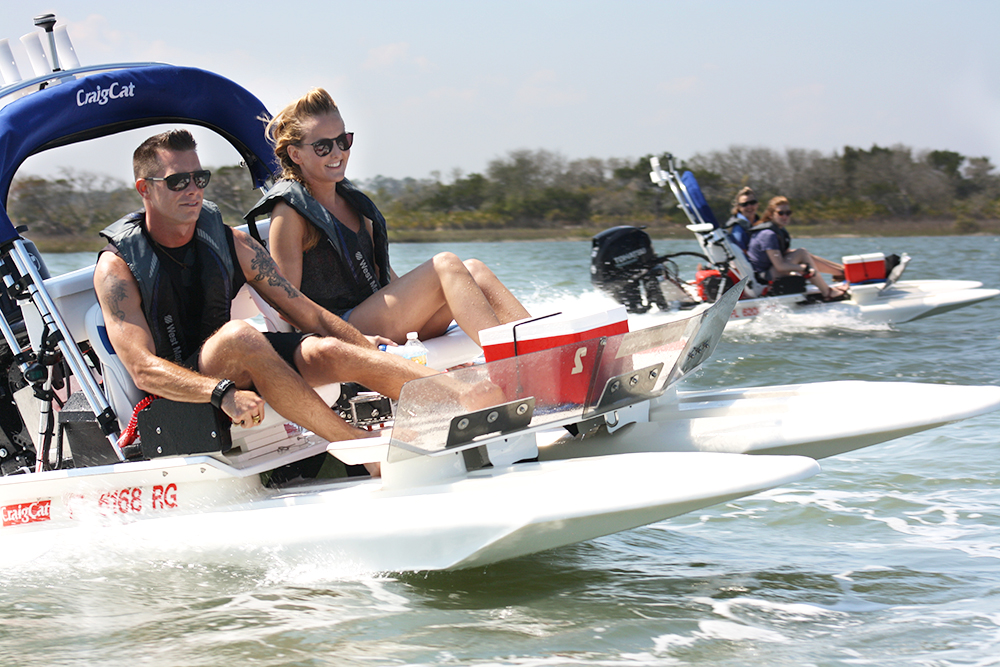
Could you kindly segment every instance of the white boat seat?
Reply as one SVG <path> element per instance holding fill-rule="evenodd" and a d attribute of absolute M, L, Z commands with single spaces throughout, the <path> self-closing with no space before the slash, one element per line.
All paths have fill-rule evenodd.
<path fill-rule="evenodd" d="M 136 385 L 115 352 L 108 336 L 102 312 L 99 303 L 95 303 L 85 314 L 85 326 L 88 338 L 101 363 L 101 371 L 108 400 L 117 417 L 121 432 L 126 428 L 132 415 L 134 406 L 146 396 Z"/>
<path fill-rule="evenodd" d="M 275 309 L 261 297 L 257 291 L 245 286 L 254 305 L 263 318 L 268 332 L 290 332 L 294 331 L 292 325 L 285 321 Z"/>
<path fill-rule="evenodd" d="M 705 255 L 715 264 L 727 264 L 736 275 L 738 279 L 749 276 L 749 280 L 744 290 L 744 298 L 753 298 L 761 296 L 766 286 L 758 281 L 748 257 L 743 249 L 734 244 L 727 233 L 720 227 L 709 229 L 707 225 L 688 225 L 688 229 L 694 233 Z"/>

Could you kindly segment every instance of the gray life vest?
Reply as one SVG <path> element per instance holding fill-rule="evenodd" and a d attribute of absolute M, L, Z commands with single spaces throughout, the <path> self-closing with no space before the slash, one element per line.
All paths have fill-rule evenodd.
<path fill-rule="evenodd" d="M 256 218 L 270 214 L 278 201 L 284 201 L 307 220 L 318 228 L 344 262 L 350 266 L 358 284 L 360 302 L 389 283 L 390 270 L 386 221 L 370 198 L 345 179 L 337 184 L 337 194 L 343 197 L 359 214 L 372 220 L 374 257 L 379 272 L 365 271 L 365 266 L 357 266 L 365 260 L 358 257 L 348 257 L 333 215 L 313 197 L 300 182 L 292 180 L 281 180 L 270 189 L 244 217 L 254 238 L 263 243 L 256 228 Z"/>
<path fill-rule="evenodd" d="M 153 337 L 157 356 L 180 363 L 199 348 L 209 336 L 230 320 L 231 302 L 234 297 L 235 259 L 230 252 L 232 231 L 227 228 L 217 207 L 211 202 L 205 201 L 197 223 L 195 235 L 197 252 L 195 267 L 199 287 L 204 293 L 203 317 L 201 322 L 184 322 L 167 272 L 161 269 L 159 258 L 143 230 L 145 214 L 142 210 L 126 215 L 100 232 L 117 250 L 119 255 L 128 265 L 139 287 L 144 315 Z"/>

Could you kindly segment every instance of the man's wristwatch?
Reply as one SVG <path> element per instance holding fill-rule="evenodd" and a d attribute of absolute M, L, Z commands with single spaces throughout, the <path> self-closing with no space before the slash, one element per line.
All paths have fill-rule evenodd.
<path fill-rule="evenodd" d="M 230 390 L 235 388 L 235 383 L 229 379 L 221 379 L 212 392 L 210 400 L 212 405 L 221 410 L 221 404 L 225 396 Z"/>

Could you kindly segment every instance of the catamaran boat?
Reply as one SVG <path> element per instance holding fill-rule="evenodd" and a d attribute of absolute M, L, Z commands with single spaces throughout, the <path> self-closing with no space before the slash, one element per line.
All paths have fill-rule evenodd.
<path fill-rule="evenodd" d="M 823 301 L 818 289 L 797 275 L 766 283 L 756 276 L 745 253 L 719 224 L 691 172 L 678 173 L 675 158 L 668 155 L 665 169 L 657 157 L 651 158 L 651 181 L 663 188 L 669 187 L 691 224 L 686 227 L 696 236 L 701 253 L 685 252 L 657 256 L 647 233 L 636 226 L 619 226 L 603 231 L 592 239 L 591 266 L 592 283 L 626 306 L 630 313 L 661 313 L 666 320 L 714 302 L 728 287 L 745 277 L 748 281 L 731 317 L 734 323 L 750 321 L 767 313 L 813 314 L 824 311 L 871 323 L 901 323 L 936 315 L 996 297 L 1000 290 L 984 287 L 981 282 L 966 280 L 899 280 L 911 258 L 907 255 L 885 257 L 882 252 L 844 257 L 847 298 L 830 302 Z M 704 261 L 693 280 L 684 281 L 679 275 L 674 259 L 688 254 Z M 646 318 L 642 322 L 656 322 L 658 318 Z"/>
<path fill-rule="evenodd" d="M 10 81 L 0 92 L 0 251 L 3 279 L 0 427 L 0 563 L 43 564 L 74 559 L 78 545 L 98 543 L 113 559 L 195 559 L 202 563 L 279 559 L 285 563 L 337 560 L 367 571 L 439 570 L 479 566 L 622 531 L 807 478 L 819 471 L 818 459 L 1000 408 L 1000 387 L 970 387 L 869 383 L 825 383 L 783 387 L 685 392 L 677 384 L 700 368 L 714 351 L 745 281 L 696 314 L 644 329 L 561 338 L 559 316 L 509 326 L 512 354 L 468 365 L 483 352 L 459 331 L 428 342 L 428 364 L 451 371 L 405 384 L 396 405 L 383 397 L 337 385 L 319 389 L 341 416 L 372 433 L 369 439 L 330 443 L 270 411 L 261 425 L 237 430 L 212 406 L 146 398 L 135 386 L 110 344 L 92 284 L 94 266 L 50 278 L 43 258 L 7 213 L 6 201 L 14 174 L 26 157 L 51 148 L 162 123 L 204 126 L 226 138 L 242 156 L 251 187 L 266 187 L 279 171 L 258 119 L 267 111 L 256 97 L 233 82 L 205 70 L 154 63 L 58 68 L 26 81 Z M 248 288 L 234 303 L 232 315 L 271 329 L 280 319 Z M 282 473 L 298 462 L 330 455 L 344 464 L 340 476 L 302 478 Z M 828 415 L 829 395 L 856 397 L 850 426 Z M 381 477 L 350 473 L 362 463 L 381 463 Z M 526 342 L 543 340 L 549 330 L 552 346 L 537 350 Z M 54 16 L 35 19 L 51 35 Z M 876 393 L 882 409 L 865 408 Z M 470 396 L 493 398 L 472 405 Z"/>

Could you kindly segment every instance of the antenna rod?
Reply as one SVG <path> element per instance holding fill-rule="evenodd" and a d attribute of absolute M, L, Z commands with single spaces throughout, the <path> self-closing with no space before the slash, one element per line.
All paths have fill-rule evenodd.
<path fill-rule="evenodd" d="M 52 71 L 55 72 L 61 71 L 59 62 L 54 33 L 53 31 L 56 21 L 55 15 L 50 13 L 37 16 L 34 19 L 34 24 L 38 27 L 43 28 L 48 35 L 50 47 L 50 51 L 52 56 Z"/>

